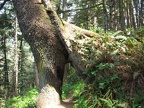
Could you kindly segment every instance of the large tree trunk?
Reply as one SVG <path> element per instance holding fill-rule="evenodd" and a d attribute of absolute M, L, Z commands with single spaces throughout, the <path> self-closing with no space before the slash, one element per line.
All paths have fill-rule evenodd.
<path fill-rule="evenodd" d="M 39 0 L 13 0 L 14 5 L 17 15 L 20 27 L 25 39 L 29 44 L 30 45 L 35 58 L 36 63 L 38 68 L 39 76 L 39 90 L 41 90 L 41 91 L 38 98 L 37 105 L 38 108 L 46 108 L 48 104 L 49 105 L 53 103 L 58 104 L 60 104 L 60 99 L 62 82 L 64 70 L 64 66 L 66 63 L 68 55 L 66 51 L 59 40 L 56 35 L 58 35 L 53 25 L 52 24 L 50 19 L 47 14 L 43 5 Z"/>
<path fill-rule="evenodd" d="M 77 71 L 80 76 L 84 79 L 87 77 L 81 73 L 85 71 L 85 66 L 81 60 L 81 58 L 75 53 L 73 53 L 74 49 L 73 45 L 70 43 L 75 41 L 77 35 L 80 36 L 81 33 L 82 37 L 88 36 L 89 37 L 98 36 L 98 35 L 92 32 L 87 31 L 68 23 L 64 22 L 62 23 L 55 12 L 48 5 L 49 5 L 49 0 L 43 0 L 43 2 L 40 1 L 42 0 L 13 0 L 14 5 L 17 15 L 20 27 L 25 39 L 29 44 L 32 50 L 36 63 L 38 69 L 39 77 L 39 91 L 40 91 L 37 102 L 37 108 L 50 108 L 52 107 L 57 108 L 57 105 L 61 104 L 61 97 L 62 89 L 61 91 L 62 86 L 64 71 L 64 67 L 67 62 L 71 62 L 71 63 Z"/>

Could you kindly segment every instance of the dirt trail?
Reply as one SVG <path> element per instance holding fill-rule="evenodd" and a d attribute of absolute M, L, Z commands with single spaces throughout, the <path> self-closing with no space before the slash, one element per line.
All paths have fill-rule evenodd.
<path fill-rule="evenodd" d="M 73 108 L 74 104 L 78 101 L 71 99 L 72 93 L 73 92 L 69 92 L 69 93 L 66 99 L 64 101 L 63 99 L 62 106 L 61 108 Z"/>
<path fill-rule="evenodd" d="M 67 98 L 64 100 L 63 99 L 60 105 L 59 103 L 59 105 L 54 103 L 50 104 L 44 108 L 73 108 L 74 104 L 78 102 L 70 97 L 72 97 L 72 92 L 71 90 L 68 94 Z"/>
<path fill-rule="evenodd" d="M 62 104 L 63 108 L 73 108 L 73 105 L 77 102 L 71 99 L 66 99 L 64 100 L 63 100 Z"/>

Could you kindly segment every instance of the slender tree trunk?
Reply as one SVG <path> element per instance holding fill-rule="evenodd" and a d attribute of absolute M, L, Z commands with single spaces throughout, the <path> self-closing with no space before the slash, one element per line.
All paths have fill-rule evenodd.
<path fill-rule="evenodd" d="M 125 31 L 125 23 L 124 10 L 124 6 L 125 8 L 123 0 L 119 0 L 119 9 L 120 17 L 119 15 L 120 21 L 119 20 L 120 24 L 120 29 L 123 31 Z"/>
<path fill-rule="evenodd" d="M 21 36 L 20 41 L 20 48 L 19 46 L 20 52 L 19 57 L 19 61 L 18 65 L 20 65 L 17 67 L 21 68 L 19 70 L 21 73 L 23 71 L 22 67 L 23 63 L 22 65 L 24 56 L 22 55 L 24 55 L 23 52 L 23 38 Z"/>
<path fill-rule="evenodd" d="M 98 27 L 98 23 L 96 15 L 93 20 L 93 27 L 96 28 Z"/>
<path fill-rule="evenodd" d="M 135 24 L 136 22 L 136 28 L 140 27 L 139 26 L 139 13 L 138 9 L 139 11 L 138 6 L 138 1 L 133 0 L 134 4 L 134 8 L 136 13 L 135 14 L 136 20 Z"/>
<path fill-rule="evenodd" d="M 134 15 L 133 11 L 134 13 L 133 9 L 133 5 L 132 0 L 130 0 L 129 3 L 129 11 L 130 23 L 130 27 L 134 29 L 135 29 L 135 23 L 134 19 Z"/>
<path fill-rule="evenodd" d="M 140 4 L 139 15 L 139 21 L 140 27 L 144 25 L 143 21 L 144 19 L 144 1 L 142 0 L 140 0 Z"/>
<path fill-rule="evenodd" d="M 108 23 L 107 25 L 108 21 L 108 16 L 106 8 L 106 1 L 104 0 L 102 0 L 103 8 L 103 24 L 105 32 L 108 30 Z"/>
<path fill-rule="evenodd" d="M 7 57 L 7 53 L 6 40 L 6 35 L 4 35 L 3 40 L 3 46 L 4 60 L 4 68 L 3 69 L 5 73 L 4 78 L 4 84 L 5 82 L 4 86 L 6 95 L 6 100 L 9 96 L 9 81 L 8 76 L 9 78 L 8 68 Z"/>
<path fill-rule="evenodd" d="M 109 18 L 110 16 L 109 22 L 109 26 L 110 30 L 114 30 L 114 27 L 115 23 L 114 25 L 115 21 L 115 16 L 114 18 L 115 14 L 115 0 L 110 0 L 109 2 L 110 6 L 109 4 L 110 10 Z"/>
<path fill-rule="evenodd" d="M 115 21 L 114 23 L 114 27 L 115 29 L 113 30 L 118 30 L 119 26 L 119 11 L 117 11 L 119 8 L 119 4 L 118 0 L 116 0 L 115 3 L 115 11 L 114 15 L 115 13 L 114 17 Z"/>
<path fill-rule="evenodd" d="M 39 83 L 38 74 L 38 70 L 36 64 L 34 64 L 35 77 L 35 84 L 37 88 L 39 87 Z"/>
<path fill-rule="evenodd" d="M 15 25 L 15 29 L 14 42 L 15 42 L 14 47 L 14 74 L 13 72 L 14 76 L 13 79 L 14 77 L 13 87 L 14 87 L 13 91 L 15 97 L 18 93 L 18 89 L 17 91 L 18 87 L 18 45 L 17 41 L 18 43 L 17 36 L 17 30 L 18 28 L 17 19 L 16 17 Z"/>
<path fill-rule="evenodd" d="M 109 28 L 111 31 L 112 27 L 112 20 L 113 22 L 112 17 L 113 13 L 112 15 L 113 2 L 112 0 L 109 0 L 109 11 L 110 9 L 109 18 Z"/>
<path fill-rule="evenodd" d="M 129 5 L 129 1 L 126 1 L 126 22 L 127 28 L 130 28 L 130 16 Z"/>
<path fill-rule="evenodd" d="M 66 11 L 67 9 L 67 0 L 63 0 L 63 11 Z M 63 14 L 63 18 L 66 22 L 68 17 L 66 12 L 64 12 Z"/>
<path fill-rule="evenodd" d="M 18 64 L 19 70 L 19 75 L 17 76 L 22 77 L 23 77 L 24 73 L 24 68 L 23 68 L 25 56 L 24 47 L 24 40 L 22 36 L 20 38 L 20 43 L 19 50 L 20 48 L 19 56 L 19 60 Z M 19 91 L 23 91 L 24 90 L 23 86 L 20 86 L 22 85 L 24 85 L 24 80 L 21 80 L 20 83 L 20 85 Z"/>
<path fill-rule="evenodd" d="M 132 12 L 131 10 L 132 14 L 131 12 L 132 22 L 134 30 L 136 29 L 136 24 L 135 17 L 134 4 L 133 0 L 131 2 L 131 8 Z"/>
<path fill-rule="evenodd" d="M 93 24 L 94 20 L 93 22 L 93 17 L 91 16 L 92 14 L 90 7 L 94 6 L 93 5 L 91 1 L 87 1 L 86 3 L 88 4 L 86 4 L 88 9 L 87 10 L 87 28 L 85 29 L 91 29 L 92 25 L 90 24 Z"/>

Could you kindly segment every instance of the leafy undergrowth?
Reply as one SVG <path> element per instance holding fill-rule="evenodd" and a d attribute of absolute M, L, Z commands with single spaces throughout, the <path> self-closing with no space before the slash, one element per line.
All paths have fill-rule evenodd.
<path fill-rule="evenodd" d="M 36 89 L 32 89 L 30 90 L 25 93 L 24 94 L 23 96 L 21 95 L 11 98 L 8 100 L 6 102 L 5 106 L 2 108 L 35 108 L 35 105 L 36 99 L 38 95 L 38 90 Z"/>
<path fill-rule="evenodd" d="M 71 80 L 67 81 L 63 86 L 63 99 L 66 99 L 70 95 L 72 99 L 77 101 L 73 108 L 143 108 L 144 106 L 144 97 L 142 91 L 138 89 L 137 90 L 134 96 L 132 97 L 131 97 L 123 90 L 123 86 L 122 83 L 124 82 L 119 82 L 119 80 L 117 76 L 105 77 L 105 79 L 101 79 L 101 81 L 96 84 L 95 83 L 91 84 L 84 83 L 80 78 L 79 79 L 75 73 L 72 73 L 69 75 L 73 74 L 71 79 L 75 78 L 76 76 L 77 80 L 72 80 L 75 82 L 71 82 Z M 106 88 L 105 85 L 106 81 L 107 83 Z M 98 83 L 98 87 L 97 85 Z M 130 87 L 129 89 L 131 89 Z"/>
<path fill-rule="evenodd" d="M 87 69 L 84 73 L 88 76 L 84 84 L 80 79 L 80 82 L 75 74 L 74 76 L 73 69 L 68 79 L 67 84 L 63 87 L 65 90 L 65 95 L 69 93 L 69 91 L 73 93 L 71 98 L 77 99 L 78 103 L 74 105 L 74 108 L 78 108 L 82 107 L 83 108 L 144 108 L 144 36 L 142 35 L 144 30 L 137 30 L 134 35 L 132 31 L 130 31 L 131 35 L 125 35 L 122 31 L 118 31 L 114 33 L 110 32 L 107 34 L 101 32 L 102 37 L 92 38 L 84 38 L 84 36 L 79 36 L 78 38 L 82 39 L 81 43 L 76 43 L 80 39 L 76 39 L 74 42 L 78 45 L 74 46 L 73 46 L 75 50 L 80 55 L 82 55 L 82 59 L 85 63 L 85 65 Z"/>
<path fill-rule="evenodd" d="M 70 96 L 73 99 L 78 101 L 74 106 L 74 108 L 144 108 L 144 39 L 143 32 L 144 30 L 140 31 L 133 35 L 124 35 L 123 31 L 118 31 L 114 33 L 110 32 L 107 34 L 100 32 L 102 37 L 93 38 L 89 38 L 83 39 L 82 35 L 80 37 L 83 41 L 75 46 L 74 45 L 75 51 L 79 51 L 78 54 L 82 55 L 82 59 L 85 63 L 87 71 L 83 73 L 88 77 L 83 81 L 75 74 L 75 70 L 70 66 L 70 73 L 67 78 L 63 86 L 63 93 L 62 98 L 65 99 Z M 32 89 L 22 96 L 18 96 L 10 99 L 6 102 L 5 108 L 35 108 L 35 102 L 37 95 L 37 89 Z"/>

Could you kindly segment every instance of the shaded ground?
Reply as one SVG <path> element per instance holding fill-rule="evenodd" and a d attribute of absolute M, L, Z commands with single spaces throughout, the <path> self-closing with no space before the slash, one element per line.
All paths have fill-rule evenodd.
<path fill-rule="evenodd" d="M 62 100 L 61 104 L 58 104 L 52 103 L 47 106 L 44 107 L 46 108 L 73 108 L 74 104 L 78 102 L 77 101 L 73 99 L 72 98 L 73 93 L 70 91 L 67 96 L 65 100 Z"/>
<path fill-rule="evenodd" d="M 64 100 L 63 100 L 62 104 L 62 108 L 73 108 L 74 104 L 78 101 L 71 99 L 72 95 L 72 91 L 71 93 L 70 91 L 66 99 Z"/>
<path fill-rule="evenodd" d="M 62 104 L 63 108 L 72 108 L 73 106 L 76 102 L 75 100 L 70 99 L 66 99 L 64 100 L 63 100 Z"/>

